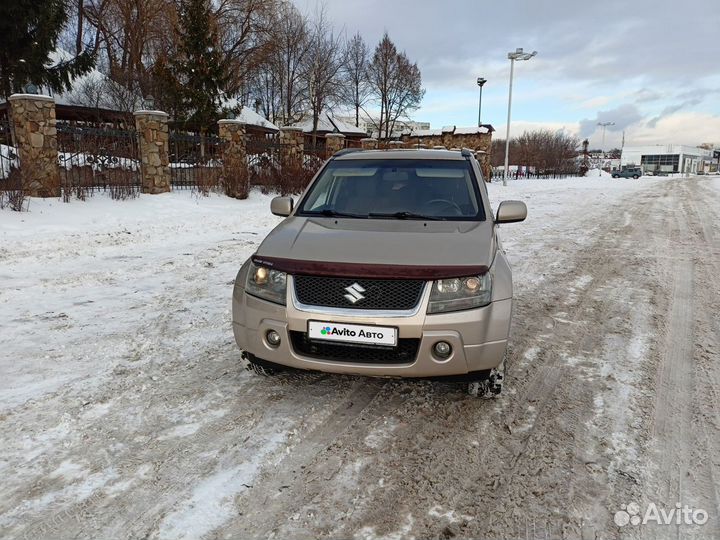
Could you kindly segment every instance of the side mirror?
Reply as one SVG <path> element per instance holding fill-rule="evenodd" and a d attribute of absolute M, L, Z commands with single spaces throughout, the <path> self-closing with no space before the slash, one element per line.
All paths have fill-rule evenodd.
<path fill-rule="evenodd" d="M 271 202 L 271 213 L 275 215 L 284 217 L 289 216 L 293 209 L 294 202 L 292 197 L 274 197 Z"/>
<path fill-rule="evenodd" d="M 511 223 L 524 221 L 527 216 L 527 208 L 524 202 L 509 200 L 500 203 L 497 212 L 496 223 Z"/>

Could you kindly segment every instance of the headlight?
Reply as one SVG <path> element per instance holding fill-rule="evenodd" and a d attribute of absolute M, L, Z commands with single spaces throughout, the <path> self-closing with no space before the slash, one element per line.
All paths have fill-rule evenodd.
<path fill-rule="evenodd" d="M 256 265 L 251 262 L 248 269 L 246 285 L 245 289 L 247 293 L 275 303 L 285 305 L 286 303 L 286 285 L 287 273 Z"/>
<path fill-rule="evenodd" d="M 437 313 L 464 310 L 485 306 L 491 302 L 492 294 L 492 278 L 488 271 L 484 275 L 438 280 L 433 283 L 427 313 Z"/>

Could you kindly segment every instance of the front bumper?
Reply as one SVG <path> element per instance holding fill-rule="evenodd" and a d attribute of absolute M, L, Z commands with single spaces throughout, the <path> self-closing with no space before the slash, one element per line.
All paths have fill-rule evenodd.
<path fill-rule="evenodd" d="M 512 299 L 497 300 L 482 308 L 441 314 L 426 315 L 430 287 L 426 287 L 417 311 L 403 316 L 391 313 L 380 316 L 359 310 L 338 310 L 298 306 L 292 294 L 288 293 L 287 306 L 278 305 L 246 294 L 244 289 L 236 284 L 233 294 L 233 329 L 236 342 L 241 349 L 263 360 L 295 368 L 337 373 L 397 377 L 434 377 L 459 375 L 496 368 L 501 362 L 505 353 L 509 331 L 512 305 Z M 292 345 L 290 332 L 307 332 L 309 319 L 339 323 L 380 325 L 397 327 L 400 339 L 419 339 L 419 345 L 414 360 L 403 363 L 366 363 L 333 359 L 321 359 L 302 355 Z M 433 345 L 440 340 L 450 343 L 454 352 L 446 359 L 436 358 L 432 352 Z M 280 346 L 272 347 L 264 339 L 269 330 L 274 330 L 282 336 Z M 292 276 L 288 276 L 288 292 L 293 290 Z"/>

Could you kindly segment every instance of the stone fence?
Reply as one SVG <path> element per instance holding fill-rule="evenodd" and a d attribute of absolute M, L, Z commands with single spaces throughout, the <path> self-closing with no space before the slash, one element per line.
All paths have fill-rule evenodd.
<path fill-rule="evenodd" d="M 9 117 L 14 147 L 19 158 L 21 187 L 26 195 L 36 197 L 61 197 L 63 190 L 58 152 L 58 135 L 54 99 L 48 96 L 25 94 L 16 94 L 9 97 Z M 260 162 L 267 166 L 263 160 L 257 161 L 257 154 L 274 156 L 276 166 L 293 168 L 316 166 L 318 161 L 305 161 L 304 135 L 301 129 L 293 127 L 281 128 L 275 143 L 248 146 L 249 137 L 242 121 L 225 119 L 218 122 L 220 144 L 217 165 L 222 183 L 228 195 L 241 197 L 246 194 L 250 177 Z M 141 110 L 134 113 L 135 129 L 130 128 L 132 147 L 137 146 L 137 154 L 133 166 L 140 176 L 138 183 L 143 193 L 156 194 L 171 191 L 171 167 L 185 164 L 170 164 L 168 114 L 162 111 Z M 489 178 L 489 164 L 490 134 L 473 134 L 472 140 L 460 140 L 456 137 L 429 138 L 421 143 L 415 138 L 388 143 L 393 147 L 415 147 L 462 146 L 474 148 L 485 172 Z M 346 146 L 345 135 L 330 133 L 325 136 L 325 155 L 329 156 Z M 378 139 L 365 138 L 359 141 L 361 149 L 378 149 Z"/>
<path fill-rule="evenodd" d="M 18 155 L 22 190 L 26 195 L 36 197 L 61 197 L 63 186 L 61 168 L 58 157 L 58 136 L 54 99 L 49 96 L 29 94 L 14 94 L 9 99 L 9 118 L 13 144 Z M 169 115 L 163 111 L 141 110 L 135 112 L 135 129 L 130 133 L 137 142 L 137 159 L 135 167 L 140 169 L 142 193 L 155 194 L 171 191 L 170 135 L 168 125 Z M 219 158 L 223 185 L 232 188 L 226 191 L 229 195 L 240 196 L 246 192 L 248 175 L 247 137 L 245 124 L 239 121 L 222 119 L 218 123 L 219 138 L 221 142 Z M 278 156 L 278 164 L 282 166 L 302 167 L 304 163 L 304 134 L 300 128 L 287 127 L 282 129 L 272 151 Z M 332 153 L 344 147 L 344 135 L 331 134 L 327 139 L 327 152 Z M 270 153 L 272 144 L 268 144 L 267 148 L 253 150 Z"/>
<path fill-rule="evenodd" d="M 479 161 L 485 180 L 490 181 L 492 169 L 490 161 L 490 156 L 492 144 L 492 129 L 484 130 L 480 129 L 460 130 L 453 127 L 450 131 L 444 129 L 432 134 L 408 134 L 401 137 L 404 148 L 453 149 L 469 148 L 475 152 L 475 157 Z"/>

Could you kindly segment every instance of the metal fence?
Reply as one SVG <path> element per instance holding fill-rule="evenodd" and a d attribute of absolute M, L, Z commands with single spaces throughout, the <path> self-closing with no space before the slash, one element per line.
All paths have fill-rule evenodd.
<path fill-rule="evenodd" d="M 304 139 L 304 152 L 305 156 L 312 156 L 322 160 L 327 160 L 328 154 L 325 137 L 317 136 L 314 142 L 312 136 L 306 136 Z"/>
<path fill-rule="evenodd" d="M 138 145 L 137 134 L 134 128 L 120 128 L 94 124 L 57 121 L 58 161 L 60 166 L 61 186 L 64 200 L 68 200 L 73 195 L 82 199 L 89 193 L 95 190 L 109 190 L 114 198 L 123 198 L 135 196 L 140 190 L 142 181 L 140 162 L 138 155 Z"/>
<path fill-rule="evenodd" d="M 172 189 L 183 189 L 196 188 L 202 191 L 208 191 L 219 186 L 222 173 L 222 148 L 224 143 L 217 135 L 176 130 L 171 130 L 169 136 L 169 154 L 171 182 Z"/>
<path fill-rule="evenodd" d="M 279 134 L 265 134 L 257 136 L 250 136 L 246 141 L 246 151 L 250 184 L 270 189 L 276 187 L 283 174 L 283 157 L 291 150 L 291 145 L 280 142 Z"/>
<path fill-rule="evenodd" d="M 516 170 L 514 171 L 511 170 L 508 176 L 509 179 L 557 179 L 582 176 L 582 174 L 578 171 L 564 171 L 560 172 L 552 171 L 527 172 L 525 171 L 521 172 Z M 492 170 L 492 178 L 503 178 L 503 168 L 497 168 Z"/>
<path fill-rule="evenodd" d="M 15 188 L 14 181 L 19 175 L 19 158 L 17 150 L 14 146 L 10 122 L 7 114 L 0 116 L 0 189 L 4 189 Z"/>

